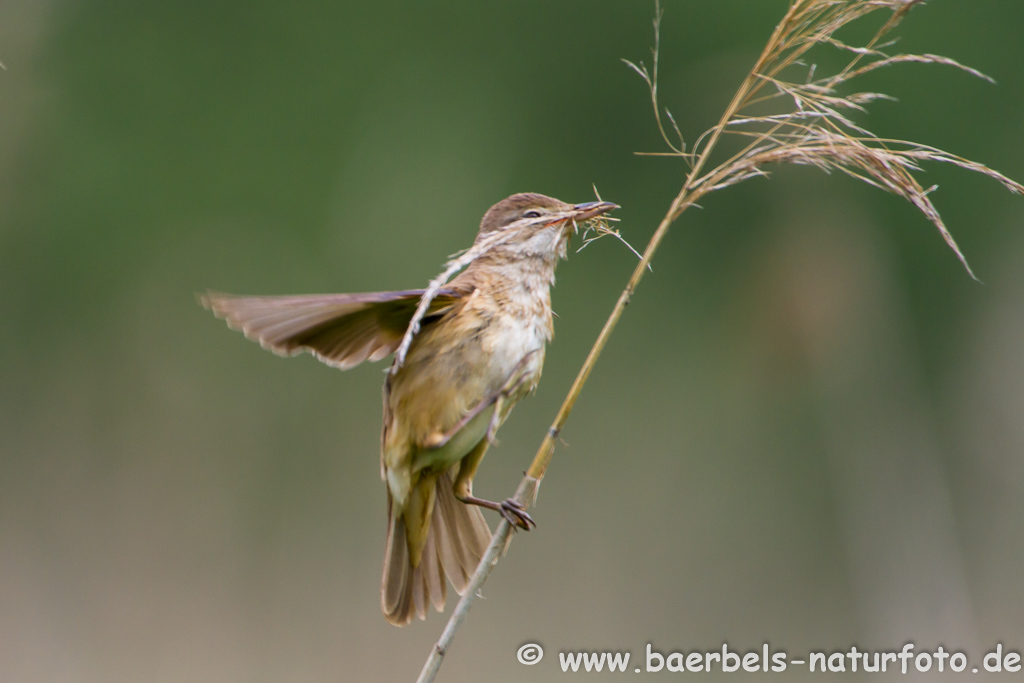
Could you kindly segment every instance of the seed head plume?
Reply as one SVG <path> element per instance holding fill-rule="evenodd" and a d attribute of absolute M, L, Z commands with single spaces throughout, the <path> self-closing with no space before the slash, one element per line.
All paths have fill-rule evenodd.
<path fill-rule="evenodd" d="M 991 78 L 952 59 L 932 54 L 889 54 L 885 38 L 921 0 L 794 0 L 718 124 L 700 136 L 689 153 L 668 109 L 664 115 L 673 123 L 674 139 L 664 128 L 658 96 L 657 69 L 661 9 L 656 14 L 654 56 L 650 72 L 643 63 L 626 62 L 645 79 L 650 91 L 658 129 L 670 151 L 655 154 L 683 157 L 692 168 L 682 191 L 673 206 L 672 219 L 707 194 L 754 177 L 768 176 L 767 165 L 787 163 L 812 166 L 828 172 L 839 171 L 910 201 L 934 225 L 970 275 L 977 279 L 930 197 L 936 186 L 924 186 L 917 179 L 927 161 L 950 164 L 994 178 L 1013 193 L 1024 194 L 1023 185 L 985 166 L 926 144 L 880 137 L 853 119 L 875 100 L 894 99 L 882 93 L 855 90 L 850 84 L 858 77 L 881 68 L 909 62 L 946 65 L 992 82 Z M 872 38 L 863 46 L 848 45 L 833 36 L 846 25 L 876 13 L 887 14 Z M 831 49 L 850 56 L 845 65 L 833 74 L 821 74 L 804 60 L 817 49 Z M 744 140 L 739 151 L 707 171 L 703 171 L 716 144 L 727 136 Z"/>

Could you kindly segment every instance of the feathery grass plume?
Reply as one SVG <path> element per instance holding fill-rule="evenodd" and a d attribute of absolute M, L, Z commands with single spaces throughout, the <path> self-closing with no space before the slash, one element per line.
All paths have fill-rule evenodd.
<path fill-rule="evenodd" d="M 671 225 L 688 208 L 709 193 L 767 173 L 763 167 L 776 163 L 812 165 L 828 172 L 836 169 L 910 201 L 934 224 L 971 276 L 975 277 L 931 201 L 932 187 L 924 188 L 915 177 L 924 162 L 947 163 L 994 178 L 1015 194 L 1024 194 L 1024 186 L 983 165 L 927 145 L 878 137 L 850 118 L 873 101 L 889 97 L 873 92 L 840 93 L 851 80 L 877 69 L 906 62 L 931 63 L 954 67 L 990 81 L 988 77 L 949 58 L 928 54 L 887 54 L 884 39 L 921 0 L 791 0 L 788 10 L 772 34 L 755 65 L 739 87 L 717 125 L 702 135 L 689 152 L 678 126 L 668 109 L 663 110 L 674 136 L 669 135 L 658 99 L 658 62 L 661 9 L 657 6 L 652 68 L 626 61 L 647 82 L 659 132 L 670 151 L 657 154 L 681 157 L 690 167 L 686 180 L 657 227 L 598 336 L 516 492 L 513 499 L 524 506 L 531 504 L 553 455 L 555 442 L 603 349 Z M 502 519 L 466 590 L 427 659 L 418 679 L 420 683 L 433 681 L 450 646 L 489 573 L 506 550 L 515 527 Z M 886 13 L 879 29 L 864 46 L 850 46 L 833 37 L 841 27 L 877 12 Z M 849 62 L 834 75 L 818 76 L 801 61 L 810 50 L 820 47 L 850 54 Z M 739 139 L 739 150 L 710 170 L 704 170 L 723 135 Z M 767 115 L 753 110 L 777 105 L 781 110 Z M 793 77 L 804 72 L 802 81 Z"/>
<path fill-rule="evenodd" d="M 664 109 L 675 130 L 675 139 L 667 135 L 660 113 L 657 76 L 661 9 L 656 12 L 652 70 L 624 59 L 647 82 L 659 132 L 670 151 L 653 154 L 683 157 L 692 168 L 683 190 L 687 200 L 679 203 L 672 215 L 673 220 L 687 207 L 709 193 L 767 173 L 765 165 L 784 163 L 814 166 L 828 172 L 837 170 L 910 201 L 930 220 L 971 276 L 977 279 L 929 196 L 936 186 L 925 188 L 916 178 L 923 162 L 947 163 L 991 177 L 1016 194 L 1024 194 L 1024 186 L 985 166 L 925 144 L 879 137 L 850 117 L 877 99 L 894 99 L 882 93 L 858 91 L 842 92 L 855 78 L 878 69 L 907 62 L 947 65 L 992 82 L 991 78 L 950 58 L 932 54 L 888 54 L 883 40 L 921 0 L 793 0 L 755 65 L 735 95 L 719 124 L 703 134 L 689 153 L 669 111 Z M 851 46 L 833 37 L 845 25 L 879 11 L 889 12 L 885 20 L 865 46 Z M 832 75 L 818 75 L 814 66 L 806 67 L 803 59 L 812 49 L 822 47 L 850 54 L 847 64 Z M 723 136 L 742 137 L 746 142 L 739 151 L 707 172 L 701 173 L 712 150 Z M 765 115 L 747 112 L 774 106 L 782 111 Z"/>

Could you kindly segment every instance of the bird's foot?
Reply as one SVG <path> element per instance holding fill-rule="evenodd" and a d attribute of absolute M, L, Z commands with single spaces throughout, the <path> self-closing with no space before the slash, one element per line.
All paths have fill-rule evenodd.
<path fill-rule="evenodd" d="M 458 497 L 463 503 L 480 506 L 497 512 L 516 529 L 532 530 L 537 524 L 530 515 L 525 511 L 525 507 L 514 500 L 510 498 L 499 503 L 470 496 Z"/>
<path fill-rule="evenodd" d="M 518 528 L 529 531 L 536 527 L 536 523 L 530 515 L 525 511 L 525 507 L 514 500 L 509 498 L 500 503 L 500 507 L 499 512 L 505 520 L 509 522 L 514 528 Z"/>

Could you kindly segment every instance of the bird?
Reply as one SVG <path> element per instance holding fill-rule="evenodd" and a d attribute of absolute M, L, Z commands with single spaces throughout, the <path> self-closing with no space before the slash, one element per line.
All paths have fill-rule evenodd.
<path fill-rule="evenodd" d="M 539 384 L 546 346 L 554 332 L 550 293 L 557 261 L 565 258 L 569 239 L 581 222 L 594 220 L 619 206 L 603 200 L 572 205 L 538 193 L 517 193 L 498 202 L 486 211 L 462 271 L 440 287 L 386 292 L 284 296 L 238 296 L 209 291 L 199 301 L 227 324 L 276 354 L 288 356 L 307 351 L 328 365 L 343 370 L 396 353 L 384 383 L 380 467 L 387 494 L 388 523 L 381 586 L 381 608 L 386 621 L 400 626 L 425 617 L 429 603 L 442 612 L 446 601 L 446 578 L 461 596 L 489 543 L 492 533 L 480 509 L 494 509 L 518 529 L 532 529 L 535 521 L 512 499 L 496 502 L 473 496 L 472 483 L 479 464 L 514 405 Z"/>

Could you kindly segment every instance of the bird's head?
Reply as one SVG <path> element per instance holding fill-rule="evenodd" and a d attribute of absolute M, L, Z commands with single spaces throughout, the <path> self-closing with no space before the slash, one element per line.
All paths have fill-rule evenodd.
<path fill-rule="evenodd" d="M 577 204 L 569 204 L 554 198 L 535 193 L 519 193 L 502 200 L 491 207 L 483 216 L 477 241 L 492 238 L 499 233 L 507 233 L 510 238 L 502 243 L 505 249 L 540 255 L 553 255 L 564 256 L 567 242 L 576 227 L 588 220 L 595 218 L 619 207 L 613 203 L 600 201 Z"/>

